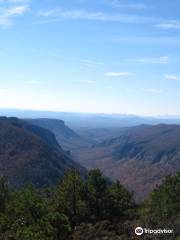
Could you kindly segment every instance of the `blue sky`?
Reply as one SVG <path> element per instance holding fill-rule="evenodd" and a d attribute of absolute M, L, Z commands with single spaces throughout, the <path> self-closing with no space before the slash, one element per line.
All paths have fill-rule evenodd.
<path fill-rule="evenodd" d="M 180 19 L 179 15 L 180 5 L 180 0 L 141 0 L 70 0 L 0 0 L 0 107 L 81 112 L 128 113 L 142 115 L 180 115 L 180 70 L 179 66 L 180 60 Z"/>

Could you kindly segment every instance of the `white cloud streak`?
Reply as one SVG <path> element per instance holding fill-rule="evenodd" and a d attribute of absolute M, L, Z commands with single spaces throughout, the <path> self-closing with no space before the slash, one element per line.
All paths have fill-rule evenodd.
<path fill-rule="evenodd" d="M 97 82 L 93 80 L 92 80 L 80 80 L 77 82 L 87 84 L 93 84 Z"/>
<path fill-rule="evenodd" d="M 73 60 L 79 62 L 84 66 L 90 68 L 96 68 L 104 64 L 103 62 L 99 61 L 95 61 L 87 59 L 75 58 L 73 58 Z"/>
<path fill-rule="evenodd" d="M 117 37 L 113 37 L 112 40 L 113 41 L 121 43 L 142 44 L 147 44 L 154 45 L 152 44 L 163 45 L 167 45 L 178 44 L 179 46 L 180 38 L 179 36 L 130 36 L 126 37 L 122 36 L 115 36 Z"/>
<path fill-rule="evenodd" d="M 176 21 L 172 20 L 172 21 L 160 23 L 155 25 L 155 27 L 163 29 L 180 29 L 180 21 Z"/>
<path fill-rule="evenodd" d="M 142 88 L 141 91 L 154 94 L 159 94 L 163 93 L 163 91 L 159 89 L 153 89 L 149 88 L 149 89 Z"/>
<path fill-rule="evenodd" d="M 180 76 L 174 75 L 165 75 L 165 78 L 169 80 L 180 80 Z"/>
<path fill-rule="evenodd" d="M 104 74 L 107 76 L 114 77 L 126 77 L 132 75 L 132 73 L 130 72 L 109 72 Z"/>
<path fill-rule="evenodd" d="M 170 61 L 169 60 L 168 56 L 161 56 L 163 57 L 155 58 L 143 58 L 127 59 L 127 61 L 128 61 L 140 63 L 149 64 L 166 64 Z"/>
<path fill-rule="evenodd" d="M 6 28 L 12 25 L 13 25 L 13 19 L 18 16 L 25 14 L 29 9 L 29 4 L 28 6 L 29 1 L 25 0 L 10 0 L 8 1 L 0 1 L 0 26 L 4 28 Z M 7 4 L 4 4 L 5 3 Z"/>
<path fill-rule="evenodd" d="M 113 7 L 124 8 L 138 10 L 142 10 L 147 8 L 147 5 L 144 3 L 140 2 L 128 4 L 129 3 L 122 3 L 121 1 L 117 0 L 112 0 L 111 3 Z"/>
<path fill-rule="evenodd" d="M 56 22 L 64 19 L 65 20 L 83 20 L 102 21 L 118 22 L 123 23 L 137 23 L 141 24 L 146 23 L 151 23 L 155 22 L 155 18 L 136 15 L 126 14 L 112 14 L 101 12 L 91 12 L 83 10 L 68 10 L 57 9 L 53 10 L 48 10 L 50 11 L 44 10 L 39 10 L 37 14 L 38 14 L 38 16 L 46 18 L 46 21 L 43 23 L 50 22 Z"/>

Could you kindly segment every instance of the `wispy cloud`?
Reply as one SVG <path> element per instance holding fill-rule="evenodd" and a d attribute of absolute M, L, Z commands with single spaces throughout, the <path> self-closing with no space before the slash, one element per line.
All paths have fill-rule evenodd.
<path fill-rule="evenodd" d="M 0 0 L 3 2 L 15 3 L 15 4 L 19 3 L 26 4 L 24 3 L 29 3 L 32 1 L 30 0 Z"/>
<path fill-rule="evenodd" d="M 1 2 L 7 2 L 17 4 L 21 3 L 22 4 L 30 3 L 32 1 L 30 0 L 1 0 Z"/>
<path fill-rule="evenodd" d="M 111 3 L 113 7 L 126 8 L 130 9 L 139 10 L 146 9 L 147 7 L 148 6 L 144 3 L 140 2 L 128 4 L 129 3 L 122 3 L 122 1 L 118 0 L 111 0 L 110 3 Z"/>
<path fill-rule="evenodd" d="M 114 77 L 124 77 L 132 75 L 134 73 L 128 72 L 109 72 L 104 74 L 107 76 Z"/>
<path fill-rule="evenodd" d="M 163 91 L 159 89 L 155 89 L 147 88 L 148 89 L 144 88 L 139 89 L 144 92 L 155 94 L 159 94 L 163 93 Z"/>
<path fill-rule="evenodd" d="M 164 93 L 164 91 L 160 89 L 152 88 L 146 88 L 134 89 L 130 88 L 125 90 L 127 93 L 131 93 L 134 94 L 132 93 L 138 94 L 142 93 L 155 94 L 160 94 Z"/>
<path fill-rule="evenodd" d="M 165 75 L 165 78 L 171 80 L 180 80 L 180 76 L 174 75 Z"/>
<path fill-rule="evenodd" d="M 97 67 L 104 64 L 102 63 L 104 62 L 92 60 L 86 59 L 77 58 L 73 58 L 74 61 L 76 61 L 80 62 L 83 66 L 91 68 Z"/>
<path fill-rule="evenodd" d="M 5 6 L 3 3 L 6 1 L 0 1 L 0 26 L 6 28 L 12 25 L 13 25 L 13 19 L 18 16 L 22 15 L 28 11 L 29 9 L 28 1 L 24 0 L 10 0 L 5 2 L 9 4 Z"/>
<path fill-rule="evenodd" d="M 97 82 L 93 80 L 92 80 L 80 80 L 77 82 L 87 84 L 93 84 Z"/>
<path fill-rule="evenodd" d="M 126 60 L 128 61 L 140 63 L 151 64 L 167 64 L 169 61 L 169 57 L 167 56 L 161 56 L 163 57 L 155 58 L 148 58 L 150 57 L 146 58 L 142 58 L 128 59 Z"/>
<path fill-rule="evenodd" d="M 160 23 L 155 25 L 155 27 L 163 29 L 180 29 L 180 21 L 176 21 L 172 20 L 172 21 Z"/>
<path fill-rule="evenodd" d="M 141 35 L 143 36 L 116 36 L 110 39 L 113 41 L 121 43 L 141 44 L 147 44 L 154 45 L 152 44 L 161 45 L 167 45 L 178 44 L 179 46 L 180 38 L 179 36 L 145 36 Z"/>
<path fill-rule="evenodd" d="M 56 9 L 54 10 L 40 10 L 38 11 L 38 15 L 45 18 L 46 19 L 43 23 L 50 22 L 56 22 L 62 20 L 62 19 L 67 20 L 84 20 L 103 21 L 117 22 L 124 23 L 137 23 L 141 24 L 146 23 L 151 23 L 155 22 L 155 18 L 151 17 L 141 16 L 137 15 L 125 14 L 111 14 L 103 12 L 92 12 L 84 10 L 68 10 Z"/>

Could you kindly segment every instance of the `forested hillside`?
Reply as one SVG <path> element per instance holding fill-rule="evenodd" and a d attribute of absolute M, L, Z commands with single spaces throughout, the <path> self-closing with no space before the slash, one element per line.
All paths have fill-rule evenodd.
<path fill-rule="evenodd" d="M 119 180 L 130 190 L 135 192 L 136 199 L 140 201 L 144 200 L 150 193 L 154 189 L 156 185 L 161 183 L 164 178 L 168 175 L 174 175 L 178 171 L 180 171 L 180 129 L 180 125 L 172 125 L 160 124 L 155 126 L 147 125 L 142 125 L 135 127 L 123 129 L 119 134 L 119 137 L 115 136 L 115 138 L 107 139 L 89 148 L 80 149 L 74 152 L 74 159 L 84 166 L 90 169 L 93 168 L 100 168 L 103 173 L 110 178 L 115 180 Z"/>
<path fill-rule="evenodd" d="M 21 187 L 27 184 L 31 183 L 38 187 L 53 185 L 58 183 L 59 178 L 63 177 L 65 172 L 71 169 L 75 169 L 80 170 L 82 174 L 86 174 L 86 170 L 78 164 L 72 160 L 70 156 L 64 151 L 58 143 L 53 133 L 48 130 L 31 124 L 21 119 L 13 118 L 0 117 L 0 175 L 8 176 L 9 182 L 11 186 L 17 187 Z"/>
<path fill-rule="evenodd" d="M 138 226 L 141 226 L 154 229 L 161 228 L 174 229 L 174 234 L 166 234 L 152 235 L 144 234 L 140 239 L 156 239 L 179 240 L 180 212 L 180 173 L 173 177 L 167 177 L 163 184 L 155 189 L 146 202 L 141 205 L 136 205 L 133 199 L 133 195 L 124 188 L 119 182 L 111 183 L 104 177 L 98 169 L 89 171 L 88 177 L 84 182 L 76 170 L 68 172 L 58 186 L 39 191 L 30 186 L 28 186 L 21 190 L 14 190 L 8 186 L 8 179 L 1 177 L 0 182 L 0 239 L 5 240 L 93 240 L 134 240 L 138 239 L 133 230 Z"/>

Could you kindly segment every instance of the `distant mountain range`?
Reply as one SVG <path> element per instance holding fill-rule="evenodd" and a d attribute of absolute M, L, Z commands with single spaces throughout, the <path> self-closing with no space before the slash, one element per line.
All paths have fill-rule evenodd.
<path fill-rule="evenodd" d="M 52 185 L 58 183 L 66 171 L 70 169 L 76 169 L 83 174 L 85 173 L 85 169 L 78 164 L 71 160 L 70 156 L 60 147 L 53 133 L 45 129 L 31 124 L 23 120 L 15 118 L 11 118 L 1 117 L 0 120 L 0 175 L 7 176 L 9 181 L 12 186 L 19 187 L 23 185 L 31 183 L 38 187 Z"/>
<path fill-rule="evenodd" d="M 86 128 L 84 129 L 93 128 L 114 128 L 125 127 L 136 126 L 142 124 L 148 124 L 152 125 L 164 123 L 165 124 L 180 124 L 180 116 L 176 116 L 148 117 L 138 116 L 134 115 L 120 114 L 100 114 L 80 113 L 62 112 L 40 111 L 29 110 L 9 109 L 0 109 L 0 115 L 3 116 L 10 116 L 8 117 L 14 116 L 20 118 L 41 118 L 60 119 L 64 121 L 71 128 L 76 130 Z"/>
<path fill-rule="evenodd" d="M 144 199 L 154 188 L 156 184 L 160 184 L 163 178 L 169 174 L 173 174 L 180 170 L 180 125 L 169 125 L 161 124 L 156 126 L 140 125 L 142 126 L 128 128 L 122 132 L 119 136 L 102 142 L 95 145 L 90 148 L 82 149 L 78 151 L 74 152 L 75 158 L 83 165 L 89 168 L 100 168 L 104 173 L 106 175 L 113 179 L 118 179 L 130 189 L 134 191 L 135 195 L 138 200 Z"/>

